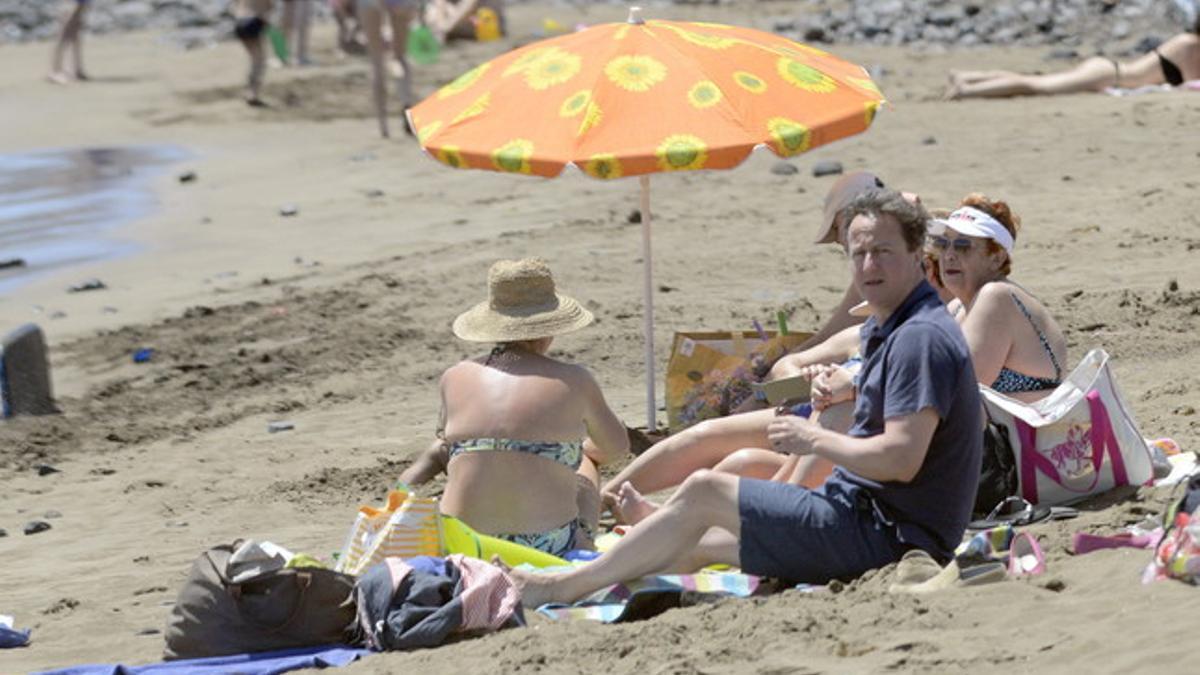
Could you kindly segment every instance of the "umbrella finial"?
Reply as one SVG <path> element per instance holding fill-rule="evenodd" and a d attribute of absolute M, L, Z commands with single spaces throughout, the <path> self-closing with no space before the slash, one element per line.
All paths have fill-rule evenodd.
<path fill-rule="evenodd" d="M 627 23 L 635 25 L 644 25 L 645 21 L 641 15 L 642 11 L 641 7 L 634 6 L 630 8 Z"/>

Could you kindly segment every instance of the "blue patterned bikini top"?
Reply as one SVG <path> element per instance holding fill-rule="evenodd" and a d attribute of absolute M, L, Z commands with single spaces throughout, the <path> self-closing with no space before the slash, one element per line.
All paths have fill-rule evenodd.
<path fill-rule="evenodd" d="M 1056 388 L 1061 382 L 1062 371 L 1045 335 L 1037 326 L 1030 312 L 1014 293 L 1010 295 L 1014 302 L 1031 324 L 1043 348 L 1046 352 L 1055 370 L 1055 378 L 1051 379 L 1030 376 L 1007 368 L 1001 368 L 998 376 L 991 386 L 993 390 L 1002 393 L 1015 393 L 1039 391 Z"/>
<path fill-rule="evenodd" d="M 568 441 L 546 442 L 492 438 L 477 438 L 448 442 L 450 460 L 463 453 L 502 451 L 525 453 L 545 458 L 568 467 L 574 472 L 581 466 L 583 441 Z"/>

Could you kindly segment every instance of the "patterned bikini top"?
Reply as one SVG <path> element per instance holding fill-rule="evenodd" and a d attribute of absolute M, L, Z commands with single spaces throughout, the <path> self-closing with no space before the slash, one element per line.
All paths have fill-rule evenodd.
<path fill-rule="evenodd" d="M 543 442 L 495 438 L 477 438 L 448 442 L 450 460 L 463 453 L 487 452 L 518 452 L 542 457 L 569 467 L 573 472 L 581 466 L 583 441 L 573 441 Z"/>
<path fill-rule="evenodd" d="M 1006 368 L 1001 368 L 998 376 L 991 386 L 993 390 L 1003 393 L 1015 393 L 1039 391 L 1056 388 L 1061 382 L 1062 372 L 1059 364 L 1044 333 L 1039 329 L 1030 312 L 1014 293 L 1010 293 L 1014 302 L 1030 323 L 1055 370 L 1055 379 L 1035 377 Z"/>

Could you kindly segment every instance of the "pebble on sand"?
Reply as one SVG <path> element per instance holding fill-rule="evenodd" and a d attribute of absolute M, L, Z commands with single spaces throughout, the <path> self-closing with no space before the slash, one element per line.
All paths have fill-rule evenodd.
<path fill-rule="evenodd" d="M 25 535 L 31 535 L 46 531 L 51 529 L 51 525 L 44 521 L 30 521 L 24 526 L 23 530 Z"/>
<path fill-rule="evenodd" d="M 842 174 L 844 170 L 841 162 L 834 160 L 822 160 L 813 165 L 812 172 L 815 177 L 819 177 L 829 175 L 838 175 Z"/>

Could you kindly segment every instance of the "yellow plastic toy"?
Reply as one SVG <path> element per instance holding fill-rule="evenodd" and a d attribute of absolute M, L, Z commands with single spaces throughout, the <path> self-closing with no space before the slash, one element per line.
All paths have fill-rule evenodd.
<path fill-rule="evenodd" d="M 567 29 L 561 24 L 553 18 L 546 17 L 542 19 L 542 29 L 544 34 L 550 35 L 567 32 Z"/>
<path fill-rule="evenodd" d="M 488 7 L 484 7 L 477 10 L 474 16 L 475 31 L 476 41 L 483 42 L 498 40 L 501 36 L 498 16 L 494 10 Z"/>
<path fill-rule="evenodd" d="M 514 566 L 526 563 L 535 567 L 546 567 L 570 565 L 565 560 L 538 550 L 491 536 L 478 533 L 461 521 L 451 516 L 441 515 L 444 554 L 456 553 L 490 562 L 494 555 L 498 555 L 507 565 Z"/>

